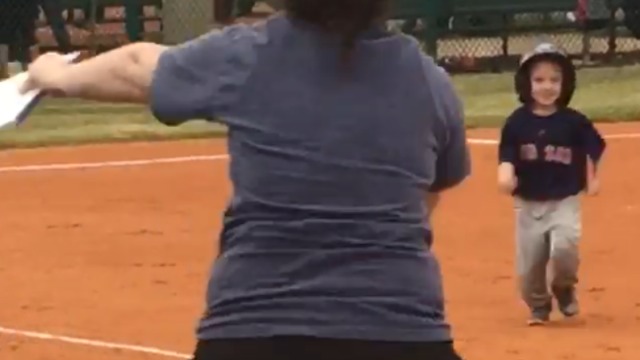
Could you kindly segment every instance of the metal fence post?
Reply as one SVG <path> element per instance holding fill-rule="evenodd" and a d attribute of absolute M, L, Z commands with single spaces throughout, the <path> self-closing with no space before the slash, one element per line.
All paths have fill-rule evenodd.
<path fill-rule="evenodd" d="M 437 22 L 437 17 L 430 15 L 422 19 L 426 24 L 423 31 L 423 37 L 425 52 L 431 56 L 437 62 L 439 57 L 438 46 L 438 42 L 440 33 Z"/>
<path fill-rule="evenodd" d="M 131 0 L 127 0 L 124 2 L 125 16 L 125 26 L 129 41 L 133 42 L 142 40 L 142 35 L 144 31 L 144 22 L 140 19 L 144 11 L 143 7 L 138 5 L 138 1 Z"/>
<path fill-rule="evenodd" d="M 4 44 L 0 44 L 0 80 L 4 79 L 9 77 L 9 49 L 8 45 Z"/>

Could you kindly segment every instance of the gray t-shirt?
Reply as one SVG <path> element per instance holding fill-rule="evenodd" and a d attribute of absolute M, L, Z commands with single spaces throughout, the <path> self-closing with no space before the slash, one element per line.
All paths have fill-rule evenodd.
<path fill-rule="evenodd" d="M 217 120 L 229 127 L 230 175 L 234 193 L 224 217 L 220 254 L 213 267 L 206 298 L 206 312 L 198 326 L 199 339 L 261 337 L 283 335 L 406 341 L 447 341 L 452 336 L 444 315 L 443 292 L 439 264 L 430 250 L 432 237 L 424 198 L 427 191 L 437 192 L 460 183 L 469 173 L 469 159 L 464 130 L 462 108 L 447 74 L 420 51 L 418 43 L 409 37 L 372 30 L 360 38 L 349 68 L 340 65 L 339 40 L 308 25 L 279 15 L 258 26 L 237 25 L 212 33 L 166 51 L 160 58 L 151 89 L 151 110 L 161 122 L 173 126 L 194 118 Z"/>

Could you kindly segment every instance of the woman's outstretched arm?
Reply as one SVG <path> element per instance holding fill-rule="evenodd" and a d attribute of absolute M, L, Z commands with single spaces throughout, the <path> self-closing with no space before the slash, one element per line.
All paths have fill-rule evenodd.
<path fill-rule="evenodd" d="M 158 63 L 160 56 L 167 48 L 161 45 L 150 43 L 135 43 L 112 50 L 76 64 L 67 64 L 62 55 L 54 53 L 47 53 L 38 58 L 29 68 L 30 78 L 33 79 L 26 90 L 30 88 L 39 88 L 70 97 L 99 101 L 112 102 L 147 103 L 153 75 Z"/>

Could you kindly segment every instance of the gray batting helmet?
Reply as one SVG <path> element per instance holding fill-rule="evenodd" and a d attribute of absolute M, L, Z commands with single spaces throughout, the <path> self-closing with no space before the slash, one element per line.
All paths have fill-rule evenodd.
<path fill-rule="evenodd" d="M 530 72 L 533 65 L 541 61 L 549 61 L 558 64 L 562 70 L 563 76 L 562 90 L 556 105 L 564 107 L 568 106 L 574 94 L 576 86 L 576 70 L 571 60 L 558 48 L 550 43 L 546 42 L 540 44 L 531 52 L 524 55 L 521 60 L 520 65 L 515 75 L 515 89 L 518 95 L 520 102 L 527 104 L 532 102 L 531 89 Z"/>

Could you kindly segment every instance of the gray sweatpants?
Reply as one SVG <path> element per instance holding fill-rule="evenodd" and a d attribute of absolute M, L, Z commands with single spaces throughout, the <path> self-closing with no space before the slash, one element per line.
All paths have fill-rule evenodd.
<path fill-rule="evenodd" d="M 529 201 L 516 198 L 516 235 L 517 269 L 521 294 L 524 301 L 532 310 L 546 308 L 551 305 L 552 296 L 549 291 L 549 282 L 553 293 L 557 297 L 561 294 L 573 290 L 578 281 L 577 274 L 580 260 L 578 250 L 578 245 L 581 235 L 581 215 L 580 200 L 578 196 L 573 196 L 562 200 L 541 202 Z M 551 270 L 549 278 L 547 268 L 550 264 Z"/>

